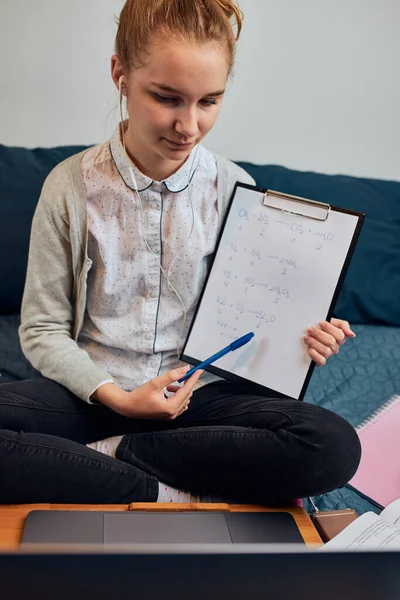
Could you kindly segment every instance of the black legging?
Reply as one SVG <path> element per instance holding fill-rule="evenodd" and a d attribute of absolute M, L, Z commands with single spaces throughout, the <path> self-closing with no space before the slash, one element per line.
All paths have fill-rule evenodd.
<path fill-rule="evenodd" d="M 119 415 L 101 405 L 88 405 L 58 384 L 45 378 L 0 384 L 0 503 L 128 503 L 136 501 L 156 501 L 159 480 L 177 488 L 239 502 L 280 503 L 294 498 L 317 495 L 344 485 L 353 477 L 360 460 L 360 444 L 354 428 L 341 417 L 327 410 L 299 401 L 261 397 L 244 388 L 225 382 L 207 385 L 194 393 L 188 410 L 172 422 L 130 419 Z M 125 433 L 114 459 L 86 447 L 86 443 Z"/>

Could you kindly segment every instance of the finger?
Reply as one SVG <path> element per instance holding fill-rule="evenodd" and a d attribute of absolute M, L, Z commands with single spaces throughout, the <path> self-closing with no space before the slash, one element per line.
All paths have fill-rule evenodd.
<path fill-rule="evenodd" d="M 337 327 L 343 331 L 347 338 L 348 337 L 352 337 L 352 338 L 356 337 L 356 335 L 352 330 L 350 324 L 346 321 L 338 319 L 333 318 L 332 317 L 331 322 L 332 325 Z"/>
<path fill-rule="evenodd" d="M 326 359 L 329 358 L 333 354 L 337 354 L 339 350 L 337 343 L 333 348 L 323 343 L 312 337 L 305 336 L 306 339 L 304 340 L 306 344 L 309 349 L 313 349 Z"/>
<path fill-rule="evenodd" d="M 303 339 L 307 344 L 310 340 L 314 339 L 325 346 L 330 347 L 333 353 L 337 353 L 339 346 L 339 340 L 331 333 L 323 331 L 317 327 L 308 327 Z M 337 335 L 341 340 L 345 340 L 344 334 L 341 330 L 337 330 Z"/>
<path fill-rule="evenodd" d="M 308 353 L 311 359 L 315 362 L 317 366 L 321 367 L 325 365 L 327 359 L 316 351 L 315 349 L 309 348 L 308 349 Z"/>
<path fill-rule="evenodd" d="M 193 394 L 194 393 L 190 393 L 189 395 L 185 397 L 182 401 L 182 403 L 174 412 L 170 417 L 170 420 L 173 420 L 187 411 L 189 407 L 191 398 Z"/>
<path fill-rule="evenodd" d="M 182 387 L 178 384 L 170 384 L 172 385 L 168 385 L 166 389 L 170 392 L 176 392 Z"/>
<path fill-rule="evenodd" d="M 171 403 L 170 407 L 172 412 L 176 413 L 180 408 L 184 406 L 186 402 L 191 396 L 193 392 L 193 387 L 197 382 L 204 370 L 199 370 L 194 373 L 176 393 L 172 397 L 168 399 L 168 402 Z"/>
<path fill-rule="evenodd" d="M 186 404 L 181 407 L 178 412 L 176 416 L 177 417 L 181 416 L 182 414 L 186 413 L 186 412 L 189 408 L 190 403 L 190 399 L 189 399 Z"/>
<path fill-rule="evenodd" d="M 165 398 L 169 398 L 175 394 L 180 388 L 181 386 L 178 384 L 171 384 L 164 388 L 163 389 Z"/>
<path fill-rule="evenodd" d="M 191 397 L 193 393 L 193 389 L 203 372 L 203 370 L 198 370 L 192 375 L 176 393 L 174 398 L 178 401 L 180 401 L 181 405 L 185 405 L 185 399 Z"/>
<path fill-rule="evenodd" d="M 322 331 L 328 335 L 335 339 L 335 343 L 339 346 L 343 345 L 347 339 L 345 333 L 340 329 L 329 323 L 325 321 L 321 321 L 315 329 Z"/>
<path fill-rule="evenodd" d="M 171 402 L 173 397 L 168 398 L 168 407 L 167 411 L 168 415 L 168 420 L 172 420 L 176 418 L 186 411 L 188 408 L 192 394 L 191 393 L 185 397 L 180 405 L 176 406 L 176 403 Z"/>
<path fill-rule="evenodd" d="M 171 370 L 151 380 L 150 384 L 154 390 L 161 391 L 164 387 L 168 387 L 168 385 L 177 381 L 186 374 L 190 367 L 188 365 L 183 367 Z"/>
<path fill-rule="evenodd" d="M 339 346 L 341 346 L 346 342 L 347 338 L 346 333 L 341 329 L 335 325 L 326 321 L 320 321 L 319 326 L 322 330 L 331 335 L 335 338 Z"/>
<path fill-rule="evenodd" d="M 183 396 L 183 394 L 193 390 L 194 387 L 203 373 L 205 371 L 201 369 L 198 370 L 194 372 L 191 376 L 191 377 L 185 381 L 183 386 L 179 389 L 177 393 L 178 395 L 181 390 Z"/>

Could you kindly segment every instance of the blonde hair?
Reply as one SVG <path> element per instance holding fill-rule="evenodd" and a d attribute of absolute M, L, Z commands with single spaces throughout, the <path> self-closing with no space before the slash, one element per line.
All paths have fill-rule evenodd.
<path fill-rule="evenodd" d="M 126 74 L 133 68 L 144 64 L 146 55 L 151 39 L 155 32 L 167 33 L 175 38 L 199 43 L 214 42 L 226 44 L 229 73 L 231 73 L 234 63 L 236 47 L 242 28 L 243 15 L 235 1 L 227 0 L 127 0 L 117 21 L 118 27 L 115 44 L 115 52 L 119 57 L 123 68 Z"/>

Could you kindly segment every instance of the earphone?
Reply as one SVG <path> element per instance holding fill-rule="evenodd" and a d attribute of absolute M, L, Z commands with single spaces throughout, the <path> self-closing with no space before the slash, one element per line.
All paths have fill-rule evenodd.
<path fill-rule="evenodd" d="M 177 355 L 179 360 L 181 343 L 187 320 L 187 309 L 180 295 L 170 280 L 172 268 L 179 257 L 185 249 L 185 246 L 175 255 L 171 262 L 167 271 L 164 269 L 158 256 L 149 245 L 145 231 L 144 222 L 144 217 L 142 201 L 139 191 L 133 167 L 129 165 L 129 171 L 133 186 L 133 190 L 139 203 L 144 240 L 146 247 L 155 259 L 163 276 L 165 277 L 169 290 L 175 294 L 183 308 L 184 316 L 177 344 Z M 187 186 L 192 218 L 191 227 L 186 242 L 186 246 L 192 235 L 194 228 L 194 222 L 195 218 L 190 186 L 192 178 L 194 174 L 197 154 L 199 146 L 197 146 L 195 155 L 189 175 L 188 180 L 188 186 Z M 119 90 L 119 101 L 121 124 L 120 122 L 121 135 L 125 154 L 127 155 L 126 148 L 125 134 L 123 124 L 124 120 L 122 106 L 122 89 L 124 76 L 120 76 L 118 84 Z"/>

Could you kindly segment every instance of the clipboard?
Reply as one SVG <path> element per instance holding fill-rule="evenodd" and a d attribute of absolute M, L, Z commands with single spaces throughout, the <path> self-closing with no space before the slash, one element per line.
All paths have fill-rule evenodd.
<path fill-rule="evenodd" d="M 212 261 L 181 355 L 181 360 L 196 365 L 234 340 L 251 331 L 255 333 L 253 340 L 246 346 L 225 356 L 205 370 L 264 396 L 303 400 L 315 365 L 309 357 L 302 339 L 307 326 L 330 319 L 357 243 L 365 218 L 364 214 L 313 200 L 241 183 L 236 183 L 223 222 Z"/>

